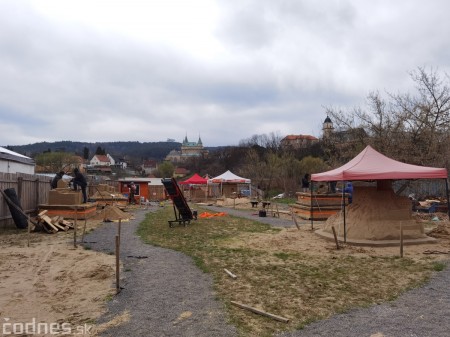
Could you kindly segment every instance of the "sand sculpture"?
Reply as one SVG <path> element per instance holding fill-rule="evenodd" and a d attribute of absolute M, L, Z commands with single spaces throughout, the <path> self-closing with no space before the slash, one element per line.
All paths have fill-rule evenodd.
<path fill-rule="evenodd" d="M 418 243 L 425 241 L 429 243 L 435 240 L 425 235 L 423 224 L 415 220 L 412 216 L 412 205 L 410 200 L 406 197 L 396 195 L 390 186 L 354 186 L 353 203 L 346 208 L 346 236 L 347 242 L 358 241 L 372 241 L 377 242 L 389 240 L 398 241 L 400 237 L 400 226 L 403 226 L 403 239 L 412 241 L 417 240 Z M 332 235 L 332 227 L 334 227 L 340 239 L 344 238 L 343 210 L 342 211 L 330 217 L 325 223 L 325 228 L 316 232 L 320 235 L 328 236 Z"/>

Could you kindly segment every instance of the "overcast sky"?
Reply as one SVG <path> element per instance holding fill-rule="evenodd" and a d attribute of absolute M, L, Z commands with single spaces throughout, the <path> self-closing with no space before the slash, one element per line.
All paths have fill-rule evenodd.
<path fill-rule="evenodd" d="M 309 134 L 320 137 L 326 106 L 344 108 L 364 105 L 369 91 L 414 92 L 409 73 L 420 67 L 432 67 L 440 73 L 450 73 L 450 1 L 444 0 L 306 0 L 103 0 L 34 0 L 0 0 L 0 145 L 22 145 L 45 141 L 164 141 L 171 137 L 180 143 L 187 134 L 189 141 L 196 141 L 200 135 L 205 146 L 236 145 L 242 140 L 256 134 Z"/>

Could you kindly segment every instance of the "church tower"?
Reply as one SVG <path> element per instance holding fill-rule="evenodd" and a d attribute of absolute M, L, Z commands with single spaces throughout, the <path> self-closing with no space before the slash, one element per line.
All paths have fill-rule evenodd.
<path fill-rule="evenodd" d="M 323 133 L 323 138 L 327 138 L 332 134 L 334 129 L 333 124 L 329 116 L 327 116 L 323 123 L 323 129 L 322 127 Z"/>

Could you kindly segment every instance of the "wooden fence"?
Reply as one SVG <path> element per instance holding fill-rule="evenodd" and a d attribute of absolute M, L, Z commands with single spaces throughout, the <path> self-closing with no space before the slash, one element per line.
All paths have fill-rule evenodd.
<path fill-rule="evenodd" d="M 35 215 L 39 204 L 45 204 L 48 200 L 48 192 L 50 189 L 50 177 L 18 173 L 16 174 L 8 173 L 0 173 L 0 188 L 3 190 L 13 188 L 16 192 L 23 210 L 26 214 Z M 14 223 L 7 204 L 2 195 L 0 195 L 0 228 L 13 227 Z"/>
<path fill-rule="evenodd" d="M 50 188 L 50 182 L 51 178 L 47 176 L 25 174 L 19 173 L 15 174 L 9 173 L 0 173 L 0 189 L 4 190 L 12 187 L 16 192 L 24 213 L 33 216 L 37 214 L 38 207 L 39 205 L 48 203 L 48 196 Z M 14 228 L 15 225 L 8 206 L 4 198 L 0 193 L 0 230 L 7 228 Z M 117 188 L 119 182 L 115 181 L 100 181 L 88 181 L 88 188 L 87 190 L 88 196 L 94 195 L 96 190 L 95 185 L 102 184 L 107 184 Z"/>

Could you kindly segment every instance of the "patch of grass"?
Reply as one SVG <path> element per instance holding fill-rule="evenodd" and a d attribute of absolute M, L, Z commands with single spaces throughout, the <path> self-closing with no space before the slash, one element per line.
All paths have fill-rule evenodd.
<path fill-rule="evenodd" d="M 426 281 L 433 271 L 442 270 L 445 266 L 425 260 L 416 260 L 405 258 L 366 256 L 324 253 L 323 255 L 286 250 L 271 241 L 280 231 L 255 221 L 230 216 L 199 219 L 186 227 L 180 225 L 170 229 L 166 220 L 173 219 L 173 209 L 168 207 L 147 215 L 146 219 L 139 225 L 138 233 L 147 243 L 180 251 L 192 257 L 196 265 L 204 271 L 213 275 L 218 296 L 225 304 L 232 322 L 239 330 L 241 336 L 270 336 L 279 331 L 298 329 L 316 320 L 357 307 L 363 307 L 388 301 L 395 298 L 405 290 L 419 285 Z M 288 324 L 275 321 L 238 308 L 230 304 L 231 299 L 291 319 Z M 269 246 L 258 246 L 258 242 L 249 245 L 248 238 L 268 238 Z M 223 272 L 225 268 L 238 276 L 235 281 Z"/>
<path fill-rule="evenodd" d="M 439 272 L 444 270 L 446 266 L 446 264 L 441 262 L 434 262 L 432 265 L 432 269 L 435 271 Z"/>
<path fill-rule="evenodd" d="M 108 302 L 112 301 L 114 296 L 112 295 L 114 294 L 108 294 L 107 296 L 106 294 L 105 301 Z"/>
<path fill-rule="evenodd" d="M 280 252 L 278 253 L 274 253 L 274 257 L 275 256 L 282 260 L 287 260 L 289 258 L 289 254 L 288 253 Z"/>

